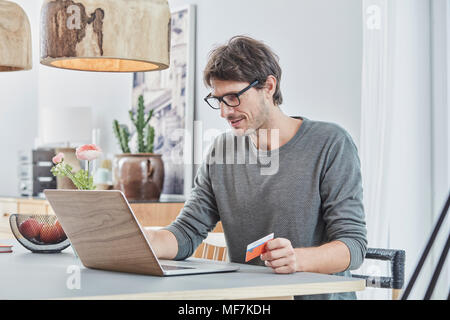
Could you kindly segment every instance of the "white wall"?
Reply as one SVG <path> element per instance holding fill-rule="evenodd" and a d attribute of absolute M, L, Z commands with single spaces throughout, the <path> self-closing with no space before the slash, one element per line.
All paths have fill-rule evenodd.
<path fill-rule="evenodd" d="M 297 1 L 289 0 L 271 1 L 267 0 L 225 1 L 197 0 L 168 0 L 172 9 L 189 4 L 195 4 L 197 8 L 196 82 L 195 97 L 195 120 L 201 121 L 204 133 L 213 130 L 225 131 L 229 128 L 217 111 L 209 108 L 202 99 L 210 92 L 203 84 L 203 70 L 207 62 L 208 54 L 214 46 L 222 44 L 235 35 L 247 35 L 263 41 L 271 47 L 280 58 L 280 64 L 283 71 L 281 86 L 284 102 L 281 108 L 287 115 L 302 115 L 311 119 L 338 123 L 348 131 L 359 147 L 360 127 L 361 71 L 362 55 L 362 29 L 361 2 L 357 0 L 342 0 L 338 1 L 320 0 Z M 201 152 L 209 143 L 211 137 L 202 137 L 195 134 L 195 153 Z"/>
<path fill-rule="evenodd" d="M 334 1 L 322 0 L 306 1 L 232 0 L 226 1 L 196 0 L 169 0 L 170 7 L 174 8 L 188 4 L 197 4 L 197 42 L 195 119 L 203 122 L 204 130 L 215 128 L 222 130 L 228 129 L 227 125 L 218 112 L 211 109 L 204 103 L 203 98 L 210 91 L 204 86 L 202 76 L 209 52 L 216 44 L 222 44 L 234 35 L 245 34 L 264 41 L 279 55 L 283 74 L 281 82 L 281 88 L 284 98 L 283 111 L 289 115 L 303 115 L 315 120 L 329 121 L 338 123 L 348 130 L 358 146 L 360 127 L 360 94 L 362 38 L 361 4 L 359 0 L 346 0 Z"/>
<path fill-rule="evenodd" d="M 116 142 L 112 129 L 113 118 L 122 123 L 128 123 L 128 110 L 131 105 L 132 74 L 106 73 L 101 73 L 74 71 L 63 70 L 39 65 L 39 108 L 54 107 L 64 107 L 89 106 L 93 108 L 93 128 L 100 128 L 100 139 L 99 144 L 105 153 L 115 154 L 120 152 L 119 146 Z"/>
<path fill-rule="evenodd" d="M 38 49 L 38 36 L 36 27 L 39 22 L 36 14 L 37 2 L 30 0 L 18 0 L 14 1 L 21 6 L 28 15 L 32 27 L 33 55 L 33 69 L 29 71 L 11 72 L 0 72 L 0 196 L 14 196 L 18 194 L 18 154 L 19 150 L 31 150 L 33 148 L 34 140 L 37 135 L 38 99 L 38 67 L 39 61 L 37 47 Z"/>

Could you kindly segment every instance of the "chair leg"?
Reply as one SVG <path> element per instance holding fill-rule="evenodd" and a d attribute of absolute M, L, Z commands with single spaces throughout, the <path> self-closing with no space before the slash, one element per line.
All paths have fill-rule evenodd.
<path fill-rule="evenodd" d="M 225 248 L 224 247 L 222 257 L 222 261 L 227 261 L 227 249 Z"/>
<path fill-rule="evenodd" d="M 208 252 L 208 245 L 204 243 L 203 246 L 204 244 L 204 246 L 201 258 L 203 259 L 207 259 L 208 257 L 207 258 Z"/>
<path fill-rule="evenodd" d="M 392 289 L 392 300 L 399 300 L 401 295 L 402 291 L 401 289 Z"/>

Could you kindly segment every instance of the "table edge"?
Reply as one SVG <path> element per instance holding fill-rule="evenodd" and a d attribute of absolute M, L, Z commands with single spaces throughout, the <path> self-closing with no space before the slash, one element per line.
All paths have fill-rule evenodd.
<path fill-rule="evenodd" d="M 324 294 L 347 292 L 361 291 L 365 289 L 365 279 L 355 279 L 355 280 L 331 282 L 327 283 L 311 283 L 273 286 L 261 286 L 200 290 L 194 290 L 171 292 L 141 293 L 137 293 L 110 295 L 93 296 L 62 298 L 61 300 L 221 300 L 244 299 L 260 299 L 289 296 L 301 295 Z"/>

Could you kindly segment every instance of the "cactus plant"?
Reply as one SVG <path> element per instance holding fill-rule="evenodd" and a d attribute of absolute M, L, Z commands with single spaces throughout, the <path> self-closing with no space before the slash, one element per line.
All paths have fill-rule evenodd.
<path fill-rule="evenodd" d="M 122 127 L 117 120 L 113 120 L 113 127 L 115 135 L 119 142 L 119 144 L 123 153 L 130 153 L 130 149 L 128 145 L 129 143 L 129 132 L 127 127 L 122 125 Z"/>
<path fill-rule="evenodd" d="M 153 153 L 154 137 L 155 136 L 154 129 L 149 123 L 153 115 L 153 110 L 150 110 L 146 115 L 145 110 L 144 99 L 142 95 L 140 95 L 138 101 L 138 108 L 136 114 L 130 110 L 129 115 L 131 121 L 134 125 L 136 129 L 137 135 L 137 149 L 138 153 Z M 114 119 L 113 124 L 114 132 L 121 148 L 123 153 L 130 153 L 129 140 L 130 136 L 128 128 L 126 125 L 120 125 L 118 121 Z"/>
<path fill-rule="evenodd" d="M 154 140 L 155 132 L 154 127 L 153 127 L 149 125 L 147 127 L 147 139 L 146 152 L 149 153 L 153 153 L 154 145 Z"/>

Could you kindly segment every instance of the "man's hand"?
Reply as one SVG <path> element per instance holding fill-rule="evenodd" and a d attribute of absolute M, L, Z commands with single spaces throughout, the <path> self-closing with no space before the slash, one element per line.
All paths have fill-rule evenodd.
<path fill-rule="evenodd" d="M 149 227 L 148 228 L 144 228 L 145 234 L 153 249 L 156 255 L 160 259 L 173 259 L 176 257 L 178 250 L 178 243 L 174 234 L 167 230 L 156 230 Z"/>
<path fill-rule="evenodd" d="M 269 241 L 266 245 L 265 251 L 260 257 L 264 262 L 265 260 L 265 265 L 272 268 L 275 273 L 285 273 L 283 274 L 293 273 L 297 271 L 297 259 L 294 248 L 292 246 L 290 240 L 283 238 L 276 238 Z"/>
<path fill-rule="evenodd" d="M 298 271 L 331 274 L 346 270 L 350 264 L 350 251 L 343 241 L 335 240 L 317 247 L 297 248 L 293 248 L 290 241 L 284 238 L 276 238 L 266 243 L 266 250 L 261 256 L 262 260 L 277 273 L 293 273 Z"/>

